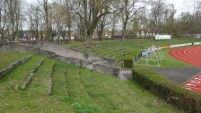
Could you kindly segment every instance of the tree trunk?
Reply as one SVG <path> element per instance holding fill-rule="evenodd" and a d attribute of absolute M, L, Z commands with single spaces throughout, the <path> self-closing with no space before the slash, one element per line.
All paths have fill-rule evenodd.
<path fill-rule="evenodd" d="M 103 36 L 102 38 L 103 30 L 104 26 L 103 28 L 102 24 L 100 30 L 97 30 L 99 41 L 103 41 L 102 40 Z"/>
<path fill-rule="evenodd" d="M 67 32 L 69 41 L 71 44 L 71 25 L 68 25 L 68 34 Z M 67 42 L 66 41 L 66 43 L 67 43 Z"/>
<path fill-rule="evenodd" d="M 112 27 L 112 36 L 110 37 L 114 38 L 115 27 L 116 21 L 114 21 Z"/>
<path fill-rule="evenodd" d="M 125 39 L 125 34 L 127 25 L 127 21 L 126 22 L 125 21 L 123 25 L 122 38 L 123 43 Z"/>
<path fill-rule="evenodd" d="M 91 37 L 93 36 L 88 36 L 87 34 L 86 46 L 89 47 L 91 46 L 92 42 L 92 38 Z"/>

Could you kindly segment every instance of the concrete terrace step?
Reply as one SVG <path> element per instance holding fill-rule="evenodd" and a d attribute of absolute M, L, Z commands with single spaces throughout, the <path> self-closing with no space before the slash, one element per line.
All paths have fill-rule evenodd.
<path fill-rule="evenodd" d="M 64 62 L 79 66 L 94 70 L 102 73 L 111 75 L 118 76 L 120 68 L 115 66 L 115 60 L 110 58 L 102 57 L 88 53 L 76 50 L 60 45 L 49 42 L 27 42 L 23 43 L 13 43 L 7 46 L 4 46 L 0 48 L 0 53 L 3 52 L 33 52 L 38 54 L 42 54 L 48 57 L 51 57 L 63 62 Z"/>
<path fill-rule="evenodd" d="M 49 42 L 40 42 L 36 44 L 30 43 L 26 43 L 26 45 L 30 46 L 44 50 L 50 51 L 56 53 L 54 54 L 60 55 L 66 57 L 76 58 L 81 60 L 85 60 L 87 61 L 96 63 L 97 62 L 98 64 L 102 64 L 112 66 L 116 65 L 115 64 L 115 63 L 114 59 L 107 58 L 98 56 L 97 55 L 93 55 L 89 53 L 84 52 L 70 48 L 64 46 Z"/>
<path fill-rule="evenodd" d="M 120 70 L 119 73 L 118 77 L 123 81 L 133 80 L 132 73 L 132 71 L 130 70 Z"/>

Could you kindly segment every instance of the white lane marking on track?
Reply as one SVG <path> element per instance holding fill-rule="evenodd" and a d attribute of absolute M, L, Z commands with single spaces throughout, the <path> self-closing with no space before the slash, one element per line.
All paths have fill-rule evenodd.
<path fill-rule="evenodd" d="M 188 83 L 183 86 L 197 86 L 194 84 Z"/>
<path fill-rule="evenodd" d="M 199 48 L 195 51 L 195 55 L 197 55 L 201 57 L 201 49 Z"/>
<path fill-rule="evenodd" d="M 195 51 L 198 49 L 191 49 L 187 51 L 189 52 L 186 54 L 190 57 L 194 58 L 198 60 L 201 60 L 201 56 L 196 55 Z"/>
<path fill-rule="evenodd" d="M 201 66 L 201 62 L 199 62 L 201 59 L 199 61 L 197 60 L 193 60 L 193 58 L 188 58 L 188 57 L 184 55 L 182 51 L 187 49 L 185 48 L 177 48 L 179 49 L 175 49 L 171 51 L 174 56 L 173 57 L 175 56 L 176 58 L 184 61 L 195 65 L 197 66 Z"/>
<path fill-rule="evenodd" d="M 199 73 L 196 75 L 191 79 L 184 84 L 182 86 L 187 89 L 195 91 L 197 90 L 197 93 L 199 91 L 200 93 L 201 89 L 201 85 L 196 83 L 201 83 L 201 73 Z"/>
<path fill-rule="evenodd" d="M 198 77 L 194 78 L 194 79 L 199 80 L 201 81 L 201 78 L 196 78 Z"/>
<path fill-rule="evenodd" d="M 190 60 L 183 58 L 185 57 L 179 56 L 181 54 L 177 54 L 175 53 L 179 51 L 176 49 L 177 50 L 173 50 L 173 54 L 175 57 L 176 58 L 184 61 L 189 63 L 194 64 L 198 66 L 201 66 L 201 64 Z"/>
<path fill-rule="evenodd" d="M 201 88 L 191 87 L 189 86 L 184 88 L 190 88 L 191 90 L 195 89 L 196 90 L 200 90 L 201 92 Z"/>
<path fill-rule="evenodd" d="M 190 51 L 191 55 L 195 56 L 196 57 L 201 58 L 201 50 L 200 52 L 201 48 L 194 48 L 196 49 L 191 49 Z M 192 54 L 192 52 L 193 52 L 193 53 Z"/>
<path fill-rule="evenodd" d="M 190 81 L 191 83 L 200 84 L 201 82 L 200 81 L 196 81 L 192 80 Z"/>
<path fill-rule="evenodd" d="M 201 60 L 201 56 L 197 55 L 196 56 L 196 52 L 198 48 L 193 49 L 191 48 L 185 50 L 189 53 L 186 53 L 186 57 L 187 56 L 190 58 L 192 58 L 199 61 Z"/>
<path fill-rule="evenodd" d="M 201 59 L 200 57 L 189 55 L 190 54 L 186 52 L 190 50 L 188 49 L 183 49 L 183 52 L 182 50 L 183 53 L 180 53 L 180 55 L 189 60 L 201 63 L 200 61 Z M 192 49 L 191 48 L 191 50 L 192 50 Z"/>

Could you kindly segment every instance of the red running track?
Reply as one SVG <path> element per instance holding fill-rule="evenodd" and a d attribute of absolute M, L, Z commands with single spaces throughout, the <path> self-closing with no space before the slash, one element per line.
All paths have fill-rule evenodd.
<path fill-rule="evenodd" d="M 180 48 L 173 49 L 169 51 L 169 55 L 170 55 L 175 58 L 177 59 L 193 65 L 197 67 L 201 67 L 201 46 L 192 46 L 188 47 Z M 201 73 L 200 73 L 185 83 L 181 85 L 183 86 L 183 87 L 190 90 L 194 90 L 193 91 L 201 93 Z"/>
<path fill-rule="evenodd" d="M 194 77 L 182 85 L 184 88 L 195 91 L 196 92 L 201 93 L 201 73 L 200 73 Z"/>
<path fill-rule="evenodd" d="M 201 46 L 189 46 L 191 47 L 177 48 L 169 51 L 169 55 L 170 55 L 175 58 L 177 59 L 193 65 L 199 67 L 201 67 Z"/>

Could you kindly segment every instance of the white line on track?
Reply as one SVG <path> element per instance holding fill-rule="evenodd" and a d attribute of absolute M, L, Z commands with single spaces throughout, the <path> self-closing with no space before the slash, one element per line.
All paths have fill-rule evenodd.
<path fill-rule="evenodd" d="M 190 49 L 185 49 L 183 53 L 184 53 L 185 57 L 186 58 L 190 60 L 192 60 L 196 62 L 200 62 L 201 64 L 200 59 L 201 61 L 201 57 L 199 57 L 195 55 L 194 56 L 194 52 L 193 54 L 189 52 L 191 51 L 195 51 L 191 49 L 189 50 Z"/>
<path fill-rule="evenodd" d="M 196 75 L 188 81 L 182 85 L 184 88 L 192 90 L 199 92 L 201 92 L 201 83 L 200 85 L 201 81 L 201 73 L 200 73 Z"/>
<path fill-rule="evenodd" d="M 190 87 L 184 87 L 186 88 L 190 88 L 191 90 L 195 89 L 196 90 L 200 90 L 201 92 L 201 88 L 192 87 L 188 86 Z"/>
<path fill-rule="evenodd" d="M 201 48 L 201 47 L 188 47 L 184 48 L 179 48 L 172 50 L 173 57 L 176 57 L 174 58 L 182 60 L 184 61 L 195 65 L 201 67 L 201 52 L 200 50 Z M 199 53 L 196 51 L 200 51 Z"/>

